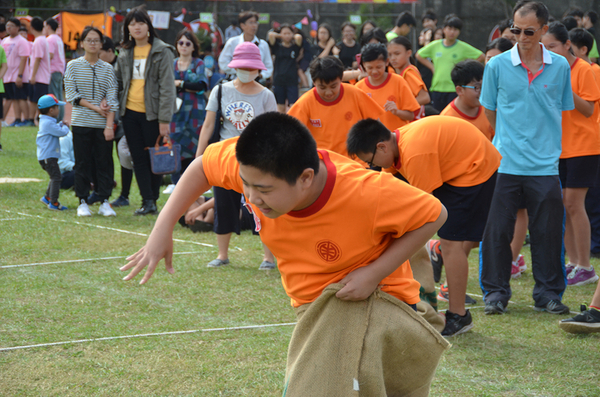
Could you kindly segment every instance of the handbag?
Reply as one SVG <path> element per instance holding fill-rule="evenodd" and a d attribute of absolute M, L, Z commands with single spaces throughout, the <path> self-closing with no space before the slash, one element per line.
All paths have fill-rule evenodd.
<path fill-rule="evenodd" d="M 216 113 L 215 124 L 213 132 L 208 142 L 208 146 L 209 145 L 220 141 L 220 130 L 223 124 L 224 119 L 223 118 L 221 105 L 222 91 L 222 86 L 221 81 L 218 85 L 218 92 L 217 97 L 218 105 L 218 109 Z"/>
<path fill-rule="evenodd" d="M 181 167 L 181 157 L 180 159 L 181 148 L 181 144 L 172 144 L 171 139 L 167 140 L 167 144 L 164 146 L 159 146 L 161 135 L 158 136 L 155 146 L 147 148 L 149 151 L 152 173 L 159 175 L 164 174 L 172 174 L 180 171 Z"/>

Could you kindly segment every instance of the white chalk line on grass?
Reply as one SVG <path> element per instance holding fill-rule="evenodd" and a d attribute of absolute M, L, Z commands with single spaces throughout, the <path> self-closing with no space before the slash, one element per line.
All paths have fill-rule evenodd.
<path fill-rule="evenodd" d="M 74 223 L 80 225 L 88 226 L 97 228 L 102 229 L 114 231 L 122 233 L 135 235 L 144 237 L 148 237 L 148 234 L 136 232 L 129 231 L 115 228 L 92 224 L 76 221 L 69 221 L 62 219 L 52 218 L 48 218 L 37 215 L 33 215 L 21 212 L 17 212 L 18 215 L 37 218 L 45 220 L 51 220 L 59 222 L 68 223 Z M 216 247 L 211 244 L 185 240 L 179 239 L 174 238 L 173 241 L 198 245 L 214 248 Z M 12 212 L 7 210 L 2 210 L 6 212 Z"/>
<path fill-rule="evenodd" d="M 274 324 L 258 325 L 242 326 L 218 328 L 202 329 L 179 331 L 174 331 L 155 333 L 138 334 L 110 337 L 94 338 L 48 343 L 0 348 L 0 352 L 5 351 L 53 346 L 71 344 L 76 344 L 80 343 L 102 341 L 123 339 L 138 338 L 156 336 L 172 335 L 189 334 L 203 332 L 228 331 L 235 330 L 257 329 L 274 327 L 289 326 L 297 324 L 295 323 L 284 323 Z"/>
<path fill-rule="evenodd" d="M 129 256 L 114 256 L 112 257 L 91 258 L 85 259 L 78 259 L 59 261 L 45 262 L 24 264 L 0 266 L 0 269 L 7 268 L 27 267 L 34 266 L 38 266 L 56 264 L 79 263 L 83 262 L 100 261 L 108 260 L 123 259 Z M 191 254 L 202 253 L 199 251 L 192 252 L 178 252 L 172 254 L 174 255 L 187 255 Z"/>

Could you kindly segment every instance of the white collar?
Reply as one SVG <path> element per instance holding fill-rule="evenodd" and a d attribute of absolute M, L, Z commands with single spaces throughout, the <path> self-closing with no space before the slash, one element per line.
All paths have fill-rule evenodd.
<path fill-rule="evenodd" d="M 518 43 L 513 46 L 514 47 L 510 50 L 511 58 L 511 59 L 513 66 L 517 66 L 522 63 L 518 50 Z M 548 64 L 552 64 L 552 60 L 551 56 L 549 52 L 542 43 L 539 43 L 542 49 L 542 55 L 543 55 L 542 59 L 543 63 Z"/>

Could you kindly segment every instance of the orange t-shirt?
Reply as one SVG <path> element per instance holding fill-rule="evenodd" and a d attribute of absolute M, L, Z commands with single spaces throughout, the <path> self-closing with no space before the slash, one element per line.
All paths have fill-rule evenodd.
<path fill-rule="evenodd" d="M 469 122 L 479 129 L 491 142 L 495 133 L 486 115 L 485 114 L 483 106 L 480 106 L 477 116 L 473 117 L 469 116 L 461 111 L 455 104 L 455 99 L 439 114 L 444 116 L 449 116 L 461 118 Z"/>
<path fill-rule="evenodd" d="M 383 110 L 377 103 L 362 91 L 349 84 L 341 84 L 339 96 L 334 102 L 326 102 L 320 98 L 315 88 L 301 96 L 287 113 L 296 118 L 307 127 L 316 141 L 318 148 L 330 150 L 348 157 L 346 146 L 346 140 L 349 130 L 356 122 L 368 118 L 376 119 L 381 117 Z"/>
<path fill-rule="evenodd" d="M 500 164 L 501 155 L 489 140 L 481 134 L 479 130 L 470 123 L 459 118 L 446 116 L 430 116 L 409 124 L 395 131 L 399 154 L 399 158 L 394 167 L 407 179 L 410 184 L 428 193 L 432 192 L 444 183 L 458 187 L 469 187 L 484 183 L 496 172 Z"/>
<path fill-rule="evenodd" d="M 265 216 L 251 204 L 261 239 L 277 258 L 283 286 L 294 307 L 314 301 L 327 285 L 338 282 L 355 269 L 368 265 L 380 256 L 396 238 L 437 219 L 441 212 L 441 204 L 437 199 L 396 179 L 392 175 L 363 169 L 359 164 L 333 152 L 319 149 L 319 155 L 326 168 L 319 171 L 327 173 L 327 182 L 319 198 L 309 207 L 271 219 Z M 202 157 L 203 169 L 210 185 L 243 192 L 243 184 L 239 174 L 239 164 L 235 157 L 235 148 L 238 138 L 232 138 L 209 146 Z M 416 304 L 419 300 L 419 284 L 413 277 L 408 261 L 401 264 L 392 274 L 381 281 L 382 290 L 409 304 Z"/>
<path fill-rule="evenodd" d="M 594 107 L 594 113 L 591 117 L 587 118 L 576 109 L 562 112 L 562 148 L 561 159 L 585 156 L 596 155 L 600 154 L 600 127 L 598 123 L 599 115 L 599 109 L 597 101 L 600 100 L 600 91 L 591 65 L 577 58 L 571 67 L 571 75 L 572 91 L 586 101 L 595 102 Z"/>
<path fill-rule="evenodd" d="M 400 76 L 396 74 L 388 73 L 386 80 L 378 86 L 371 85 L 368 78 L 363 79 L 356 84 L 356 87 L 363 91 L 377 102 L 383 108 L 387 101 L 395 102 L 398 109 L 413 112 L 420 110 L 420 106 L 412 92 L 407 82 Z M 393 130 L 409 123 L 409 121 L 401 119 L 390 112 L 385 112 L 379 119 L 389 130 Z"/>
<path fill-rule="evenodd" d="M 418 95 L 421 90 L 427 91 L 427 87 L 423 81 L 419 71 L 415 65 L 410 65 L 403 69 L 400 74 L 405 80 L 408 84 L 412 92 L 415 97 Z"/>

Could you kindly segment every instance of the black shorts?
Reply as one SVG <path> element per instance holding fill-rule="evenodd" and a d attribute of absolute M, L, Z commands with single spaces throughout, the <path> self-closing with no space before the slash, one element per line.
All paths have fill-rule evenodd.
<path fill-rule="evenodd" d="M 11 100 L 27 100 L 28 91 L 29 83 L 23 83 L 21 88 L 17 87 L 15 83 L 5 83 L 5 89 L 6 99 Z"/>
<path fill-rule="evenodd" d="M 438 237 L 452 241 L 481 241 L 487 220 L 496 182 L 497 173 L 494 173 L 487 181 L 481 184 L 469 187 L 457 187 L 445 183 L 440 187 L 433 191 L 433 195 L 440 200 L 446 208 L 448 213 L 448 217 L 445 223 L 438 231 Z"/>
<path fill-rule="evenodd" d="M 457 92 L 442 92 L 430 91 L 431 105 L 440 112 L 444 110 L 446 106 L 454 100 L 457 96 Z"/>
<path fill-rule="evenodd" d="M 29 84 L 29 88 L 28 97 L 30 102 L 33 102 L 37 104 L 38 101 L 41 96 L 46 95 L 47 95 L 49 91 L 48 92 L 49 85 L 47 84 L 40 83 L 36 83 L 33 85 Z"/>
<path fill-rule="evenodd" d="M 299 94 L 298 85 L 274 85 L 273 89 L 277 104 L 285 104 L 286 100 L 287 99 L 290 106 L 296 102 Z"/>
<path fill-rule="evenodd" d="M 3 100 L 5 97 L 5 93 L 0 93 L 0 120 L 3 120 L 3 113 L 4 115 L 3 108 Z"/>
<path fill-rule="evenodd" d="M 559 160 L 559 175 L 562 188 L 587 188 L 596 186 L 600 163 L 600 155 L 594 155 L 590 156 L 585 156 L 562 159 Z"/>

